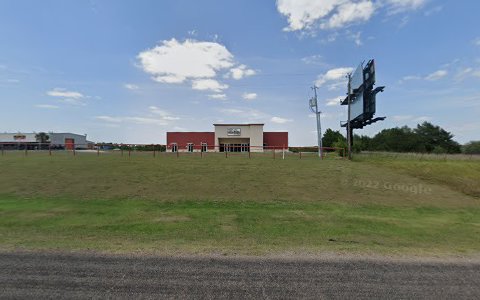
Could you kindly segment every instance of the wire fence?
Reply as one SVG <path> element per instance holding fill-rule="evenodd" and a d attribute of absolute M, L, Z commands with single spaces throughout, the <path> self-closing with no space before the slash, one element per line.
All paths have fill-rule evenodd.
<path fill-rule="evenodd" d="M 444 154 L 422 153 L 409 153 L 387 152 L 378 152 L 364 151 L 356 155 L 357 157 L 360 156 L 360 158 L 381 159 L 386 159 L 393 160 L 397 159 L 402 160 L 416 160 L 420 161 L 425 160 L 435 160 L 439 161 L 460 160 L 480 160 L 480 154 Z"/>
<path fill-rule="evenodd" d="M 218 146 L 202 144 L 198 145 L 192 144 L 180 145 L 174 144 L 170 145 L 158 144 L 72 144 L 53 145 L 49 143 L 34 143 L 0 143 L 1 156 L 17 155 L 22 155 L 26 157 L 38 155 L 57 156 L 67 156 L 90 155 L 103 156 L 103 155 L 124 157 L 143 156 L 150 156 L 155 157 L 160 156 L 180 158 L 181 157 L 223 157 L 227 158 L 232 157 L 239 157 L 252 158 L 263 157 L 275 159 L 285 159 L 289 158 L 306 159 L 345 159 L 346 152 L 345 148 L 336 148 L 326 147 L 322 148 L 322 156 L 320 157 L 317 152 L 307 151 L 301 151 L 299 147 L 271 146 L 251 146 L 247 144 L 227 144 Z"/>

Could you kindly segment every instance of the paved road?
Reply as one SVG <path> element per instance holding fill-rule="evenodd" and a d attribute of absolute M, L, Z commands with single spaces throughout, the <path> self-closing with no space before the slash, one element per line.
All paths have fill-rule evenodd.
<path fill-rule="evenodd" d="M 378 298 L 480 299 L 480 264 L 438 263 L 407 263 L 364 260 L 302 260 L 219 258 L 187 258 L 131 257 L 105 256 L 83 254 L 27 253 L 0 253 L 0 298 L 129 298 L 255 298 L 281 299 L 296 298 L 363 298 L 367 299 Z"/>

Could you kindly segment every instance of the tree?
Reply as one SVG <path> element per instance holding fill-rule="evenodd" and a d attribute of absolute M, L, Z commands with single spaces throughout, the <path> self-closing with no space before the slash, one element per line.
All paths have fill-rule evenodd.
<path fill-rule="evenodd" d="M 339 156 L 345 156 L 347 151 L 347 142 L 345 138 L 341 138 L 343 139 L 338 139 L 332 146 L 339 149 L 336 150 Z"/>
<path fill-rule="evenodd" d="M 353 139 L 353 148 L 355 152 L 358 152 L 367 150 L 371 150 L 371 146 L 372 138 L 368 137 L 370 136 L 363 135 L 361 136 L 354 134 Z"/>
<path fill-rule="evenodd" d="M 480 154 L 480 141 L 472 141 L 464 145 L 463 149 L 465 154 Z"/>
<path fill-rule="evenodd" d="M 339 140 L 346 140 L 344 136 L 338 131 L 333 131 L 332 129 L 328 128 L 325 132 L 322 138 L 322 143 L 323 147 L 334 147 L 333 145 Z"/>
<path fill-rule="evenodd" d="M 44 132 L 40 132 L 35 135 L 36 140 L 40 145 L 40 149 L 46 149 L 47 147 L 46 143 L 47 145 L 49 142 L 49 135 Z"/>
<path fill-rule="evenodd" d="M 421 123 L 423 124 L 418 124 L 416 129 L 414 131 L 418 136 L 421 142 L 425 146 L 425 151 L 429 153 L 433 152 L 436 147 L 440 147 L 447 153 L 461 153 L 461 148 L 459 144 L 453 140 L 453 135 L 440 127 L 432 124 L 428 122 Z"/>
<path fill-rule="evenodd" d="M 40 132 L 35 135 L 35 137 L 37 142 L 42 143 L 48 143 L 49 141 L 49 135 L 44 132 Z"/>
<path fill-rule="evenodd" d="M 399 128 L 399 127 L 387 129 L 382 130 L 381 132 L 374 136 L 369 146 L 371 150 L 378 151 L 406 152 L 425 152 L 423 146 L 419 143 L 420 139 L 412 129 L 406 126 Z"/>

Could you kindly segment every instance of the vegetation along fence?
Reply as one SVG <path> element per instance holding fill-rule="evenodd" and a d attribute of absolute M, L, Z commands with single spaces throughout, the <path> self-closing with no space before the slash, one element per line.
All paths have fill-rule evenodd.
<path fill-rule="evenodd" d="M 247 144 L 227 144 L 218 146 L 202 144 L 198 145 L 193 144 L 179 145 L 145 144 L 72 144 L 55 145 L 48 143 L 41 143 L 34 142 L 30 143 L 18 143 L 0 144 L 1 156 L 12 155 L 21 155 L 25 156 L 42 154 L 50 156 L 63 155 L 75 156 L 80 155 L 95 155 L 99 156 L 106 155 L 123 157 L 142 156 L 165 156 L 178 158 L 184 156 L 197 156 L 201 158 L 210 156 L 237 157 L 253 158 L 258 157 L 268 157 L 275 159 L 298 158 L 298 159 L 319 158 L 318 153 L 318 148 L 312 147 L 303 147 L 251 146 Z M 346 152 L 345 148 L 326 147 L 322 149 L 322 159 L 344 159 Z"/>

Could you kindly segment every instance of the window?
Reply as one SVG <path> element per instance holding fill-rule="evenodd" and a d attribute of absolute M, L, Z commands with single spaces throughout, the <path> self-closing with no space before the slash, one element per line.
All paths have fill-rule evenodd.
<path fill-rule="evenodd" d="M 177 152 L 178 148 L 177 150 L 177 145 L 178 144 L 174 143 L 172 145 L 171 143 L 171 147 L 172 151 L 171 149 L 172 152 Z"/>
<path fill-rule="evenodd" d="M 193 152 L 194 150 L 194 144 L 192 143 L 188 143 L 187 146 L 187 151 L 189 152 Z"/>
<path fill-rule="evenodd" d="M 201 143 L 201 152 L 207 152 L 208 147 L 207 149 L 207 143 Z"/>

